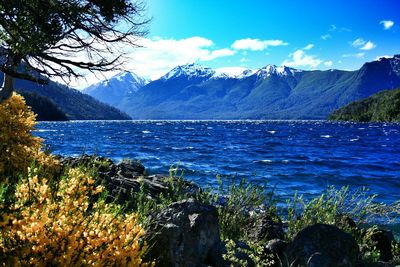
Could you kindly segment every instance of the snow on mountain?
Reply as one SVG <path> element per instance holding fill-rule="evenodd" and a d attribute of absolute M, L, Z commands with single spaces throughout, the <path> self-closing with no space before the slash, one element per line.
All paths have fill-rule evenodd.
<path fill-rule="evenodd" d="M 257 77 L 260 78 L 266 78 L 271 76 L 272 75 L 276 75 L 281 77 L 286 76 L 292 76 L 295 72 L 299 71 L 298 70 L 284 66 L 268 65 L 260 69 L 256 72 Z"/>
<path fill-rule="evenodd" d="M 251 76 L 255 74 L 257 71 L 249 69 L 245 69 L 247 70 L 244 70 L 241 74 L 236 77 L 239 79 L 243 79 Z"/>
<path fill-rule="evenodd" d="M 132 91 L 134 92 L 145 85 L 150 82 L 150 81 L 143 77 L 141 77 L 136 74 L 132 72 L 130 72 L 124 71 L 108 79 L 92 85 L 84 89 L 83 92 L 89 94 L 94 91 L 99 90 L 99 88 L 112 87 L 117 87 L 115 86 L 129 88 L 130 90 L 128 91 Z"/>
<path fill-rule="evenodd" d="M 162 79 L 166 80 L 179 77 L 184 76 L 191 78 L 191 77 L 202 78 L 208 78 L 212 77 L 215 73 L 216 72 L 212 69 L 208 67 L 204 67 L 196 63 L 192 63 L 192 64 L 181 65 L 174 68 L 161 78 Z"/>
<path fill-rule="evenodd" d="M 398 55 L 394 55 L 394 57 L 389 59 L 391 64 L 392 68 L 396 74 L 400 77 L 400 54 Z"/>
<path fill-rule="evenodd" d="M 149 83 L 149 80 L 148 80 L 143 77 L 141 77 L 136 74 L 132 72 L 129 72 L 125 71 L 127 72 L 122 72 L 118 74 L 107 80 L 101 82 L 96 85 L 99 86 L 112 86 L 110 87 L 120 86 L 118 87 L 124 86 L 125 88 L 129 88 L 128 92 L 135 92 L 140 88 Z"/>
<path fill-rule="evenodd" d="M 134 73 L 130 72 L 121 72 L 111 78 L 85 88 L 82 92 L 87 94 L 97 99 L 98 100 L 115 106 L 122 99 L 127 96 L 135 93 L 144 86 L 150 82 L 146 78 L 141 77 Z"/>
<path fill-rule="evenodd" d="M 160 79 L 166 80 L 170 79 L 184 76 L 190 78 L 222 79 L 243 79 L 255 75 L 259 78 L 266 78 L 272 75 L 285 76 L 292 76 L 295 72 L 299 72 L 301 70 L 298 70 L 284 66 L 268 65 L 260 69 L 256 70 L 247 69 L 243 68 L 222 68 L 214 70 L 208 67 L 204 67 L 196 63 L 192 63 L 175 67 Z"/>
<path fill-rule="evenodd" d="M 253 70 L 248 69 L 241 67 L 227 67 L 223 68 L 219 68 L 215 70 L 215 74 L 210 78 L 214 79 L 241 79 L 250 76 L 255 73 Z"/>

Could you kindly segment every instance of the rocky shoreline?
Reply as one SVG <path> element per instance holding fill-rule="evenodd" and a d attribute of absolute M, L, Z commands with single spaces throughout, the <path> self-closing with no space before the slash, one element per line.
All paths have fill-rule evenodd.
<path fill-rule="evenodd" d="M 180 183 L 179 187 L 173 187 L 185 192 L 173 191 L 186 197 L 150 213 L 147 219 L 146 233 L 143 239 L 148 244 L 148 251 L 145 256 L 145 260 L 155 260 L 157 266 L 264 266 L 256 262 L 249 254 L 254 253 L 254 245 L 257 244 L 257 258 L 262 262 L 270 262 L 272 266 L 396 266 L 396 256 L 393 252 L 393 246 L 397 244 L 393 235 L 390 231 L 374 227 L 365 229 L 360 227 L 348 216 L 341 216 L 335 219 L 335 225 L 322 224 L 318 223 L 308 226 L 297 233 L 292 239 L 288 239 L 285 228 L 281 218 L 260 211 L 248 213 L 249 219 L 245 231 L 247 240 L 221 240 L 218 211 L 215 205 L 203 202 L 196 198 L 196 193 L 202 190 L 199 186 L 191 182 L 161 175 L 148 175 L 143 165 L 137 161 L 126 160 L 116 163 L 107 158 L 87 155 L 77 157 L 60 157 L 61 165 L 65 167 L 79 167 L 83 166 L 91 168 L 95 171 L 98 178 L 97 183 L 105 185 L 108 191 L 107 201 L 119 203 L 129 210 L 138 209 L 134 200 L 138 193 L 144 193 L 146 198 L 157 201 L 163 196 L 171 194 L 171 184 Z M 376 258 L 376 262 L 367 262 L 363 260 L 367 254 Z M 362 247 L 357 241 L 358 237 L 364 240 Z"/>

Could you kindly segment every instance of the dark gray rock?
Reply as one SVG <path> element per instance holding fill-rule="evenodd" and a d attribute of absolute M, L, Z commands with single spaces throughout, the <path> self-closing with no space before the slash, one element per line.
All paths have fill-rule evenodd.
<path fill-rule="evenodd" d="M 150 247 L 145 257 L 148 260 L 155 260 L 157 266 L 199 266 L 203 265 L 220 266 L 223 264 L 222 255 L 220 248 L 220 237 L 217 212 L 214 206 L 199 203 L 192 199 L 173 203 L 151 217 L 147 232 L 143 238 Z"/>
<path fill-rule="evenodd" d="M 252 216 L 251 221 L 247 228 L 246 227 L 246 232 L 248 240 L 254 243 L 264 242 L 273 239 L 284 239 L 284 235 L 283 224 L 281 220 L 275 216 L 271 216 L 271 214 L 263 213 Z"/>
<path fill-rule="evenodd" d="M 266 245 L 265 246 L 263 256 L 264 254 L 264 258 L 272 259 L 274 263 L 275 264 L 271 264 L 271 267 L 282 267 L 286 261 L 285 251 L 289 243 L 285 241 L 280 239 L 273 239 L 269 241 L 268 241 Z"/>
<path fill-rule="evenodd" d="M 74 167 L 83 166 L 95 169 L 98 175 L 97 184 L 105 184 L 109 193 L 107 201 L 124 205 L 129 210 L 134 209 L 136 204 L 132 202 L 133 194 L 142 190 L 149 198 L 157 200 L 160 195 L 175 194 L 186 195 L 188 198 L 194 195 L 200 188 L 195 184 L 188 181 L 173 177 L 168 177 L 161 175 L 147 175 L 145 168 L 140 161 L 126 159 L 116 164 L 110 159 L 105 157 L 89 155 L 84 155 L 77 157 L 60 157 L 61 164 L 65 167 Z M 172 192 L 171 185 L 180 183 L 178 188 L 176 185 L 173 190 L 179 188 L 180 192 Z"/>
<path fill-rule="evenodd" d="M 145 174 L 145 167 L 139 161 L 135 160 L 124 159 L 115 166 L 115 171 L 117 175 L 124 177 L 129 177 L 127 178 L 143 175 Z"/>
<path fill-rule="evenodd" d="M 335 225 L 339 228 L 343 230 L 350 231 L 358 231 L 359 229 L 357 225 L 354 221 L 353 219 L 346 215 L 340 215 L 342 216 L 337 216 L 335 219 Z"/>
<path fill-rule="evenodd" d="M 395 240 L 392 232 L 387 230 L 376 228 L 378 227 L 373 227 L 368 229 L 367 229 L 365 233 L 363 238 L 368 247 L 366 249 L 370 251 L 375 249 L 379 251 L 380 255 L 380 260 L 386 262 L 387 262 L 393 259 L 392 248 L 392 244 Z"/>
<path fill-rule="evenodd" d="M 273 239 L 269 241 L 268 242 L 265 247 L 269 252 L 274 253 L 280 254 L 284 252 L 286 249 L 288 245 L 289 244 L 285 241 L 280 239 Z"/>
<path fill-rule="evenodd" d="M 297 234 L 286 250 L 287 259 L 289 264 L 293 264 L 293 266 L 309 266 L 328 267 L 351 266 L 356 266 L 359 254 L 359 249 L 357 244 L 353 237 L 335 226 L 322 224 L 315 224 L 304 229 Z"/>

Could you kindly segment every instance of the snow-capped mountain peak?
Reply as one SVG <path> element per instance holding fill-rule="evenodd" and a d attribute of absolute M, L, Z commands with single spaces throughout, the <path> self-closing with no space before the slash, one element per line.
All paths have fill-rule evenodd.
<path fill-rule="evenodd" d="M 258 78 L 266 78 L 272 76 L 270 75 L 285 76 L 290 76 L 294 74 L 298 70 L 284 66 L 268 65 L 260 69 L 256 72 Z"/>
<path fill-rule="evenodd" d="M 117 80 L 118 81 L 133 84 L 141 86 L 143 86 L 150 82 L 149 81 L 143 77 L 139 76 L 133 72 L 125 71 L 116 75 L 109 79 L 110 80 L 105 81 L 106 83 L 113 79 Z"/>
<path fill-rule="evenodd" d="M 199 77 L 208 78 L 214 75 L 215 71 L 212 69 L 208 67 L 204 67 L 196 63 L 190 63 L 192 64 L 181 65 L 174 68 L 172 70 L 162 77 L 162 79 L 166 79 L 165 80 L 182 76 L 193 77 Z"/>
<path fill-rule="evenodd" d="M 100 101 L 107 103 L 111 105 L 116 105 L 122 99 L 126 96 L 136 93 L 137 91 L 148 83 L 150 81 L 132 72 L 124 71 L 108 79 L 92 85 L 81 91 L 95 98 Z"/>
<path fill-rule="evenodd" d="M 249 69 L 245 69 L 247 70 L 244 70 L 241 74 L 237 76 L 237 78 L 241 79 L 251 76 L 256 73 L 256 71 Z"/>
<path fill-rule="evenodd" d="M 255 73 L 254 71 L 250 69 L 246 69 L 241 67 L 226 67 L 228 68 L 224 68 L 216 69 L 215 74 L 210 78 L 215 79 L 240 79 L 248 77 L 254 74 Z"/>

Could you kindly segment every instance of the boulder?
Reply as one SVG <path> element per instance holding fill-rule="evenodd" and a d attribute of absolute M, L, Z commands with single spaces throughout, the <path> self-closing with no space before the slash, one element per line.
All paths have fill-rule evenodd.
<path fill-rule="evenodd" d="M 273 240 L 269 240 L 265 246 L 263 254 L 265 259 L 266 257 L 274 262 L 269 266 L 274 267 L 279 267 L 284 266 L 283 262 L 287 262 L 286 261 L 285 251 L 288 245 L 289 244 L 285 241 L 280 239 L 271 239 Z"/>
<path fill-rule="evenodd" d="M 119 175 L 123 177 L 134 177 L 138 176 L 146 174 L 145 173 L 145 168 L 141 162 L 136 160 L 134 160 L 124 159 L 115 166 L 115 172 Z"/>
<path fill-rule="evenodd" d="M 135 203 L 132 203 L 132 195 L 142 189 L 148 197 L 152 199 L 157 199 L 162 194 L 180 194 L 188 197 L 193 196 L 199 190 L 199 186 L 191 182 L 173 177 L 168 177 L 161 175 L 147 175 L 145 168 L 140 161 L 125 159 L 116 164 L 110 158 L 90 155 L 84 155 L 77 157 L 60 157 L 61 166 L 68 166 L 73 167 L 84 166 L 95 169 L 98 175 L 97 184 L 105 184 L 109 193 L 106 201 L 113 202 L 124 205 L 129 210 L 135 208 Z M 179 183 L 179 187 L 175 186 L 176 191 L 178 187 L 181 192 L 171 192 L 171 185 Z"/>
<path fill-rule="evenodd" d="M 353 237 L 335 226 L 322 224 L 315 224 L 304 229 L 297 234 L 292 242 L 288 246 L 286 250 L 287 259 L 288 263 L 297 266 L 333 267 L 346 266 L 356 266 L 359 254 L 359 248 Z"/>
<path fill-rule="evenodd" d="M 182 201 L 173 203 L 156 214 L 152 215 L 150 221 L 147 231 L 143 238 L 147 243 L 149 247 L 148 251 L 145 257 L 148 260 L 156 260 L 156 266 L 200 266 L 204 265 L 219 266 L 223 264 L 219 229 L 217 211 L 213 206 L 200 203 L 192 199 Z"/>
<path fill-rule="evenodd" d="M 335 218 L 335 225 L 339 228 L 346 231 L 357 232 L 359 231 L 359 229 L 357 225 L 352 218 L 347 215 L 340 215 Z"/>
<path fill-rule="evenodd" d="M 393 259 L 392 248 L 392 244 L 395 240 L 392 232 L 387 230 L 380 229 L 376 227 L 372 227 L 372 228 L 367 229 L 363 238 L 368 247 L 366 249 L 370 251 L 375 250 L 379 251 L 380 255 L 380 260 L 385 262 L 389 261 Z"/>
<path fill-rule="evenodd" d="M 267 213 L 261 213 L 263 214 L 252 215 L 250 224 L 246 228 L 247 239 L 253 243 L 257 243 L 274 239 L 284 239 L 284 235 L 283 224 L 281 220 L 276 216 L 272 216 Z"/>

